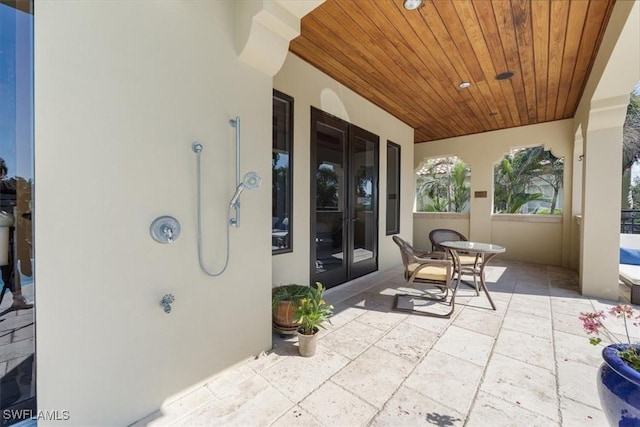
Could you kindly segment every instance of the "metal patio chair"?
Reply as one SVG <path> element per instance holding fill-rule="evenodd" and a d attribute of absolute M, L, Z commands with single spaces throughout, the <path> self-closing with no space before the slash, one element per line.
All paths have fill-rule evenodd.
<path fill-rule="evenodd" d="M 454 265 L 455 274 L 459 275 L 466 274 L 472 275 L 474 282 L 474 286 L 476 295 L 479 295 L 479 286 L 478 281 L 481 269 L 480 269 L 483 259 L 481 254 L 471 255 L 466 255 L 462 254 L 459 255 L 460 265 Z M 445 259 L 448 255 L 448 251 L 438 244 L 445 241 L 468 241 L 468 239 L 461 233 L 455 230 L 449 229 L 434 229 L 429 234 L 429 239 L 432 245 L 432 251 L 435 253 L 443 253 Z"/>
<path fill-rule="evenodd" d="M 453 313 L 455 306 L 455 298 L 457 287 L 452 289 L 451 285 L 453 274 L 453 261 L 446 259 L 425 258 L 423 254 L 416 252 L 410 244 L 398 236 L 393 236 L 393 240 L 398 246 L 400 250 L 404 268 L 403 275 L 409 286 L 416 284 L 438 289 L 438 293 L 434 295 L 427 291 L 417 293 L 397 294 L 394 299 L 393 310 L 403 311 L 421 315 L 448 318 Z M 429 303 L 435 302 L 449 305 L 448 311 L 441 313 L 419 309 L 430 307 Z"/>

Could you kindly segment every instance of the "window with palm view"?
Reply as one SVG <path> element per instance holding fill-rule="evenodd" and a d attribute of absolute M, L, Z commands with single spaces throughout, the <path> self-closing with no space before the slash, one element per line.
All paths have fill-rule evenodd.
<path fill-rule="evenodd" d="M 563 193 L 564 159 L 556 157 L 542 146 L 515 149 L 505 156 L 494 166 L 494 213 L 511 214 L 549 214 L 558 215 L 562 214 L 563 204 Z"/>
<path fill-rule="evenodd" d="M 424 162 L 417 172 L 416 183 L 416 212 L 454 212 L 463 213 L 469 211 L 470 185 L 470 168 L 457 156 L 450 157 L 429 159 Z"/>

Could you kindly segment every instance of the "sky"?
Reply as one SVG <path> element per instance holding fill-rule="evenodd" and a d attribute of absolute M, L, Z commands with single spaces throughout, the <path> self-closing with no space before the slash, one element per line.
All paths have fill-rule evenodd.
<path fill-rule="evenodd" d="M 9 169 L 9 176 L 17 175 L 29 179 L 33 178 L 32 156 L 33 140 L 33 16 L 0 3 L 0 155 L 6 162 Z"/>

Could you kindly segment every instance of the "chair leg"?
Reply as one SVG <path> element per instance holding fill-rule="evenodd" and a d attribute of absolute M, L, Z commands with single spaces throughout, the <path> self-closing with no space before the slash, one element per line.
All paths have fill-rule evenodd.
<path fill-rule="evenodd" d="M 416 300 L 420 300 L 442 302 L 446 300 L 449 293 L 450 287 L 442 287 L 441 290 L 444 294 L 444 296 L 438 297 L 434 297 L 422 295 L 408 294 L 397 294 L 394 298 L 393 310 L 397 311 L 401 311 L 424 316 L 443 318 L 449 318 L 453 313 L 455 309 L 455 297 L 460 280 L 458 277 L 458 282 L 456 286 L 452 291 L 450 300 L 448 304 L 450 306 L 450 310 L 445 313 L 437 313 L 417 310 L 409 308 L 400 307 L 398 303 L 401 297 L 409 297 Z"/>
<path fill-rule="evenodd" d="M 474 271 L 473 277 L 475 290 L 476 296 L 479 296 L 479 287 L 478 280 L 478 276 Z"/>

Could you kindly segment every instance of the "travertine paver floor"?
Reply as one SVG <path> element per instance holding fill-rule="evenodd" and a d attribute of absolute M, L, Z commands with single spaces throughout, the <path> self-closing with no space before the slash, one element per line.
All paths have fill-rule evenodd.
<path fill-rule="evenodd" d="M 595 375 L 601 361 L 599 348 L 590 345 L 578 319 L 579 312 L 605 308 L 616 303 L 584 298 L 577 293 L 577 278 L 574 272 L 556 267 L 496 260 L 487 269 L 487 282 L 498 310 L 492 311 L 484 294 L 477 297 L 471 288 L 461 285 L 454 314 L 449 320 L 391 311 L 393 296 L 404 284 L 400 267 L 376 273 L 327 291 L 327 300 L 335 306 L 333 325 L 323 332 L 314 358 L 299 357 L 295 338 L 283 339 L 274 333 L 272 350 L 221 374 L 206 385 L 135 424 L 155 426 L 386 426 L 607 426 L 597 398 Z"/>

